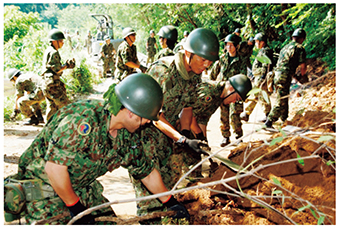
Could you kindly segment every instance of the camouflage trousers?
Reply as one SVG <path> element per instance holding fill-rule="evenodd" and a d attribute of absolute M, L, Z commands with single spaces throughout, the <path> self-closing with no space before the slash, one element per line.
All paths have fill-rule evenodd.
<path fill-rule="evenodd" d="M 239 101 L 228 105 L 224 105 L 223 103 L 220 107 L 221 111 L 220 119 L 221 121 L 221 125 L 220 127 L 222 135 L 225 138 L 230 137 L 230 127 L 231 125 L 233 129 L 235 134 L 236 134 L 236 138 L 239 138 L 243 136 L 242 123 L 240 117 L 240 115 L 243 111 L 243 102 Z"/>
<path fill-rule="evenodd" d="M 249 115 L 252 113 L 258 101 L 259 102 L 260 102 L 261 107 L 266 116 L 268 115 L 271 109 L 271 104 L 269 99 L 269 101 L 269 103 L 266 101 L 262 95 L 262 92 L 260 92 L 256 95 L 253 95 L 249 98 L 250 102 L 251 103 L 248 103 L 245 109 L 246 114 Z M 268 99 L 271 93 L 268 90 L 267 83 L 265 79 L 261 79 L 261 77 L 259 76 L 253 76 L 255 77 L 255 81 L 254 86 L 261 89 L 267 93 L 268 97 Z"/>
<path fill-rule="evenodd" d="M 169 138 L 154 126 L 149 127 L 151 128 L 145 128 L 142 132 L 143 146 L 146 156 L 152 159 L 156 169 L 160 172 L 163 182 L 170 191 L 183 174 L 183 172 L 188 172 L 188 164 L 193 164 L 192 156 L 184 152 L 183 148 L 173 143 L 173 140 Z M 153 199 L 149 200 L 144 200 L 137 203 L 137 216 L 145 215 L 157 211 L 163 211 L 164 209 L 162 203 L 157 199 Z M 137 180 L 130 176 L 135 192 L 137 198 L 152 195 L 139 179 Z M 142 223 L 140 224 L 160 224 L 160 218 Z"/>
<path fill-rule="evenodd" d="M 290 91 L 291 77 L 287 76 L 282 76 L 288 80 L 283 81 L 278 81 L 274 82 L 276 91 L 275 93 L 276 97 L 275 103 L 274 103 L 272 108 L 268 116 L 268 120 L 272 121 L 273 122 L 277 121 L 280 118 L 283 122 L 288 118 L 289 108 L 288 106 L 289 102 L 289 95 Z"/>
<path fill-rule="evenodd" d="M 43 92 L 46 98 L 47 105 L 46 114 L 46 119 L 48 120 L 61 108 L 70 103 L 70 101 L 67 96 L 65 85 L 62 81 L 58 80 L 55 80 L 51 83 L 49 79 L 45 84 L 43 88 Z"/>
<path fill-rule="evenodd" d="M 30 224 L 36 221 L 43 219 L 47 219 L 69 211 L 63 201 L 57 196 L 56 197 L 39 200 L 32 201 L 27 203 L 25 219 Z M 110 202 L 102 195 L 103 191 L 103 186 L 96 180 L 87 186 L 79 189 L 76 189 L 75 192 L 80 198 L 83 205 L 89 208 L 105 203 Z M 97 216 L 116 216 L 114 212 L 110 206 L 95 211 L 90 214 Z M 57 221 L 51 223 L 52 225 L 57 224 L 66 225 L 72 218 L 68 216 Z M 104 222 L 97 222 L 97 224 L 109 224 Z"/>
<path fill-rule="evenodd" d="M 111 76 L 114 76 L 115 66 L 114 62 L 113 57 L 109 58 L 105 58 L 103 61 L 103 77 L 105 78 L 108 71 L 110 70 L 111 72 Z"/>
<path fill-rule="evenodd" d="M 36 111 L 41 110 L 40 104 L 45 98 L 42 91 L 38 89 L 37 93 L 34 93 L 28 94 L 19 98 L 18 101 L 18 105 L 20 110 L 23 115 L 29 118 L 30 117 L 34 115 Z M 33 107 L 33 111 L 32 109 Z"/>
<path fill-rule="evenodd" d="M 156 53 L 154 52 L 148 52 L 148 56 L 147 59 L 146 64 L 151 63 L 155 62 L 154 61 L 154 58 Z"/>

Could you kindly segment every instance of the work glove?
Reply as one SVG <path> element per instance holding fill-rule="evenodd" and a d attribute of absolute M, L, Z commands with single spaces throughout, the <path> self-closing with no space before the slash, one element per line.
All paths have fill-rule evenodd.
<path fill-rule="evenodd" d="M 14 110 L 10 116 L 10 119 L 13 120 L 17 117 L 16 116 L 20 113 L 20 110 L 18 109 L 14 109 Z"/>
<path fill-rule="evenodd" d="M 75 66 L 75 59 L 74 58 L 71 60 L 67 60 L 66 63 L 66 67 L 69 68 L 73 69 Z"/>
<path fill-rule="evenodd" d="M 146 67 L 142 65 L 141 64 L 139 68 L 143 74 L 144 73 L 147 71 L 147 67 Z"/>
<path fill-rule="evenodd" d="M 209 148 L 209 145 L 204 141 L 196 139 L 190 139 L 183 136 L 176 142 L 176 143 L 184 147 L 187 147 L 191 149 L 197 153 L 200 154 L 207 154 L 205 153 L 207 152 L 200 147 Z"/>
<path fill-rule="evenodd" d="M 188 220 L 188 221 L 190 220 L 190 216 L 189 213 L 185 207 L 185 206 L 180 203 L 172 196 L 171 197 L 167 202 L 166 202 L 162 204 L 170 210 L 176 211 L 176 215 L 171 217 L 174 219 L 179 219 L 184 218 Z"/>
<path fill-rule="evenodd" d="M 79 199 L 78 202 L 75 204 L 71 206 L 67 206 L 70 212 L 72 218 L 79 214 L 80 213 L 87 209 L 83 204 L 82 205 Z M 95 223 L 95 219 L 93 215 L 91 214 L 87 214 L 89 215 L 85 215 L 81 218 L 74 222 L 74 225 L 90 225 Z"/>

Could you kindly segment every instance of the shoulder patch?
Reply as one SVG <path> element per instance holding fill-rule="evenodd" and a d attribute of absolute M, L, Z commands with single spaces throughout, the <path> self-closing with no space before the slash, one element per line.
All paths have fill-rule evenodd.
<path fill-rule="evenodd" d="M 79 134 L 84 136 L 88 135 L 91 131 L 91 127 L 89 123 L 85 122 L 84 122 L 80 124 L 78 128 L 78 132 Z"/>

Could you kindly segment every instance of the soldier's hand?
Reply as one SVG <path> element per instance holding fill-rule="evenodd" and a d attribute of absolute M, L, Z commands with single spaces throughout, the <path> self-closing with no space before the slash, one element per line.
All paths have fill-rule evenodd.
<path fill-rule="evenodd" d="M 188 220 L 190 219 L 190 216 L 187 210 L 184 205 L 183 205 L 176 200 L 172 195 L 171 198 L 166 202 L 162 204 L 167 207 L 170 210 L 176 211 L 176 215 L 171 217 L 174 219 L 178 219 L 185 218 Z"/>
<path fill-rule="evenodd" d="M 67 60 L 66 63 L 66 67 L 70 69 L 73 69 L 75 66 L 75 59 L 74 58 L 71 60 Z"/>
<path fill-rule="evenodd" d="M 68 206 L 68 208 L 70 212 L 72 218 L 79 214 L 87 209 L 83 204 L 82 205 L 79 199 L 78 202 L 72 206 Z M 85 215 L 76 221 L 75 220 L 74 225 L 86 225 L 93 224 L 95 223 L 95 219 L 93 215 L 91 214 L 87 214 L 89 215 Z"/>
<path fill-rule="evenodd" d="M 209 148 L 209 145 L 204 141 L 196 139 L 193 139 L 185 138 L 184 142 L 178 144 L 184 145 L 182 146 L 187 147 L 188 147 L 196 152 L 196 153 L 201 154 L 207 154 L 205 150 L 203 148 L 205 148 L 205 149 Z M 204 147 L 202 148 L 200 147 Z"/>
<path fill-rule="evenodd" d="M 10 116 L 10 119 L 13 120 L 15 119 L 20 112 L 20 110 L 19 109 L 15 109 Z"/>
<path fill-rule="evenodd" d="M 147 68 L 145 66 L 141 65 L 140 65 L 139 69 L 143 72 L 141 73 L 145 73 L 147 70 Z"/>

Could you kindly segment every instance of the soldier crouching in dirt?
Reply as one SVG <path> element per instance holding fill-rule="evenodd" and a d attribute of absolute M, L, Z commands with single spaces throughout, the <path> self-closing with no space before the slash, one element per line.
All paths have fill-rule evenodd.
<path fill-rule="evenodd" d="M 46 125 L 26 151 L 20 156 L 18 173 L 5 179 L 5 212 L 20 214 L 20 210 L 24 212 L 27 222 L 31 223 L 43 219 L 48 219 L 68 211 L 71 215 L 59 220 L 53 224 L 66 224 L 70 219 L 88 208 L 102 204 L 109 201 L 102 195 L 103 187 L 96 179 L 108 171 L 112 171 L 120 166 L 128 169 L 130 175 L 136 179 L 140 179 L 151 193 L 159 193 L 167 191 L 159 172 L 155 168 L 153 161 L 144 154 L 139 135 L 133 133 L 145 124 L 153 120 L 158 120 L 158 116 L 163 100 L 162 90 L 156 81 L 146 74 L 138 73 L 130 76 L 117 85 L 113 84 L 104 95 L 106 101 L 90 100 L 80 101 L 68 105 L 59 110 Z M 174 218 L 188 218 L 189 214 L 184 206 L 178 203 L 172 194 L 158 198 L 164 206 L 177 212 Z M 77 220 L 74 224 L 94 224 L 96 216 L 115 216 L 114 212 L 110 206 L 95 211 Z M 26 196 L 26 203 L 21 210 L 17 208 L 20 193 L 11 188 L 19 183 Z M 29 186 L 28 183 L 35 184 Z"/>
<path fill-rule="evenodd" d="M 27 73 L 23 74 L 20 70 L 13 68 L 7 72 L 8 79 L 15 83 L 16 94 L 16 98 L 15 103 L 13 114 L 11 116 L 11 120 L 15 119 L 17 115 L 21 112 L 25 116 L 31 119 L 23 125 L 37 125 L 40 123 L 44 123 L 44 121 L 41 110 L 40 104 L 45 98 L 41 89 L 42 80 L 39 76 L 32 73 Z"/>

